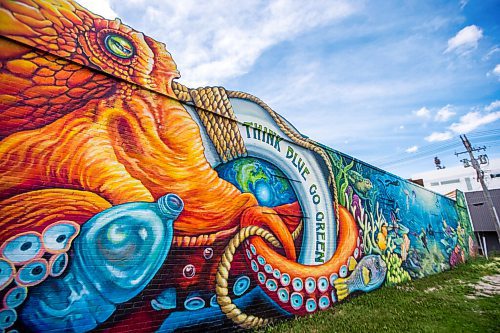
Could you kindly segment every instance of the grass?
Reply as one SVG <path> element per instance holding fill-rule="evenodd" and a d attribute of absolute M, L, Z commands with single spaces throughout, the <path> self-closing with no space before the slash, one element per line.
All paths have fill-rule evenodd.
<path fill-rule="evenodd" d="M 492 297 L 479 297 L 472 299 L 465 297 L 474 293 L 473 285 L 484 276 L 496 274 L 500 274 L 500 256 L 496 256 L 488 261 L 483 258 L 474 259 L 450 271 L 413 281 L 393 287 L 384 287 L 367 294 L 359 295 L 328 310 L 305 317 L 279 322 L 275 325 L 266 327 L 256 332 L 360 332 L 453 332 L 500 332 L 500 294 Z"/>

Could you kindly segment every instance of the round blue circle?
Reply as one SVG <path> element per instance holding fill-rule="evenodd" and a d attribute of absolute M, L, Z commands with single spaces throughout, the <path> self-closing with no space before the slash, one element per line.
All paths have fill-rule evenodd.
<path fill-rule="evenodd" d="M 46 262 L 42 261 L 35 261 L 27 264 L 19 270 L 18 274 L 18 278 L 19 282 L 23 285 L 30 286 L 35 285 L 42 282 L 46 277 L 48 268 Z"/>
<path fill-rule="evenodd" d="M 264 284 L 266 280 L 266 277 L 264 273 L 260 272 L 258 274 L 258 279 L 261 284 Z"/>
<path fill-rule="evenodd" d="M 28 290 L 27 292 L 27 287 L 19 286 L 17 286 L 8 291 L 6 295 L 4 300 L 5 304 L 8 308 L 15 308 L 22 304 L 25 300 L 27 296 Z"/>
<path fill-rule="evenodd" d="M 197 296 L 193 296 L 195 297 L 190 297 L 185 300 L 184 305 L 185 308 L 190 311 L 193 311 L 201 309 L 205 307 L 205 302 L 202 297 Z"/>
<path fill-rule="evenodd" d="M 306 311 L 308 312 L 312 312 L 316 311 L 317 307 L 316 300 L 311 298 L 306 301 Z"/>
<path fill-rule="evenodd" d="M 316 289 L 316 280 L 314 278 L 310 277 L 308 277 L 305 282 L 305 288 L 306 290 L 309 294 L 314 292 Z"/>
<path fill-rule="evenodd" d="M 11 309 L 4 309 L 0 311 L 0 329 L 5 329 L 13 325 L 17 319 L 17 313 L 15 310 Z"/>
<path fill-rule="evenodd" d="M 278 291 L 278 298 L 279 298 L 281 302 L 285 303 L 288 302 L 289 298 L 289 294 L 288 290 L 284 288 L 280 288 Z"/>
<path fill-rule="evenodd" d="M 40 238 L 37 234 L 33 233 L 28 233 L 19 236 L 13 239 L 8 240 L 2 252 L 3 257 L 13 263 L 20 263 L 35 259 L 40 252 L 42 247 L 42 243 Z"/>
<path fill-rule="evenodd" d="M 283 273 L 281 277 L 280 281 L 283 286 L 288 286 L 290 283 L 290 278 L 289 274 L 285 273 Z"/>
<path fill-rule="evenodd" d="M 292 285 L 294 290 L 297 291 L 301 291 L 303 288 L 303 283 L 302 279 L 297 277 L 292 280 Z"/>
<path fill-rule="evenodd" d="M 242 276 L 238 277 L 233 286 L 233 292 L 236 296 L 240 296 L 247 291 L 250 285 L 250 278 L 247 276 Z"/>
<path fill-rule="evenodd" d="M 296 310 L 301 308 L 303 304 L 303 296 L 299 293 L 295 292 L 293 293 L 292 294 L 290 298 L 292 307 L 292 308 L 296 309 Z"/>
<path fill-rule="evenodd" d="M 320 297 L 319 302 L 319 306 L 321 310 L 328 308 L 330 305 L 330 301 L 327 295 Z"/>
<path fill-rule="evenodd" d="M 268 279 L 266 282 L 266 288 L 271 291 L 276 291 L 277 289 L 277 282 L 273 279 Z"/>
<path fill-rule="evenodd" d="M 329 283 L 327 278 L 325 277 L 320 277 L 318 280 L 318 289 L 320 292 L 324 292 L 328 289 Z"/>

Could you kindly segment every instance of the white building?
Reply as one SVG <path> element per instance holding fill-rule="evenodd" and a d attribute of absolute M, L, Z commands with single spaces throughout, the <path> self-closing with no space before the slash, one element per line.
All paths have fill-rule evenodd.
<path fill-rule="evenodd" d="M 471 166 L 466 168 L 463 165 L 459 166 L 424 172 L 413 175 L 411 179 L 422 179 L 425 187 L 431 190 L 444 195 L 449 193 L 457 189 L 463 192 L 478 191 L 482 190 L 480 183 L 477 180 L 477 176 L 476 172 Z M 485 175 L 485 182 L 489 190 L 490 189 L 500 189 L 500 159 L 489 160 L 489 163 L 481 165 L 481 167 L 484 171 Z"/>

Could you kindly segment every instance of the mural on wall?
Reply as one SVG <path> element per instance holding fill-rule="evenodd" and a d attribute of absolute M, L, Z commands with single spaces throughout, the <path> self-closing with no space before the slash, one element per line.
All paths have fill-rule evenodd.
<path fill-rule="evenodd" d="M 159 331 L 166 332 L 182 329 L 215 329 L 221 325 L 248 328 L 269 324 L 273 319 L 322 311 L 353 295 L 440 272 L 465 261 L 474 249 L 470 222 L 461 192 L 455 202 L 305 138 L 295 128 L 256 97 L 218 87 L 190 89 L 173 80 L 180 76 L 166 46 L 119 22 L 101 18 L 72 1 L 0 0 L 0 175 L 0 331 L 15 332 Z"/>

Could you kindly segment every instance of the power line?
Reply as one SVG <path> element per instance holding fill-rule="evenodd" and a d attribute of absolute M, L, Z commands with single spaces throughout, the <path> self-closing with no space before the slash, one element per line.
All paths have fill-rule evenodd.
<path fill-rule="evenodd" d="M 444 152 L 460 146 L 460 144 L 456 142 L 451 142 L 431 144 L 421 147 L 418 152 L 410 155 L 404 156 L 400 158 L 393 159 L 393 157 L 401 157 L 401 153 L 389 155 L 376 160 L 369 163 L 376 165 L 383 166 L 393 165 L 409 161 L 422 159 L 422 158 L 431 156 L 431 155 Z M 489 143 L 489 144 L 493 143 L 500 142 L 500 130 L 490 130 L 488 131 L 474 132 L 474 136 L 476 141 L 482 144 Z M 497 132 L 499 135 L 495 135 Z"/>

